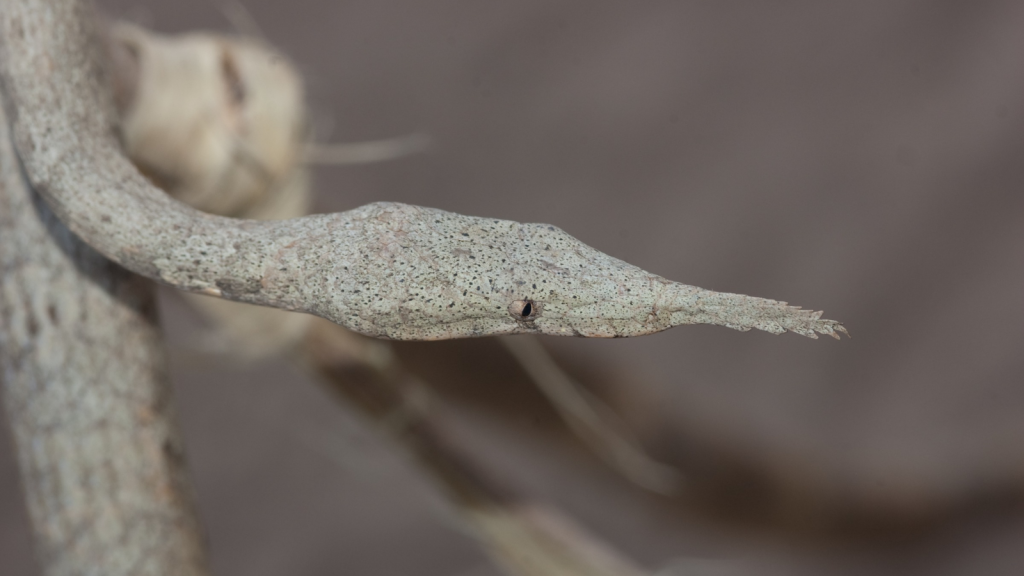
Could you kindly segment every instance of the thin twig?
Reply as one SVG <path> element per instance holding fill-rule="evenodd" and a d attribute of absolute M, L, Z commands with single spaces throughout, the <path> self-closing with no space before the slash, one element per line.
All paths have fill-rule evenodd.
<path fill-rule="evenodd" d="M 588 392 L 561 369 L 545 348 L 537 339 L 527 336 L 499 338 L 502 344 L 518 362 L 559 413 L 568 426 L 597 454 L 622 475 L 638 485 L 652 491 L 663 494 L 673 494 L 679 487 L 682 480 L 681 474 L 674 468 L 653 460 L 621 426 L 617 425 L 618 419 L 605 404 Z"/>
<path fill-rule="evenodd" d="M 408 452 L 432 478 L 494 561 L 518 576 L 641 576 L 644 571 L 551 507 L 532 502 L 488 472 L 467 451 L 460 449 L 458 441 L 441 420 L 437 408 L 441 401 L 399 365 L 386 343 L 366 339 L 335 325 L 318 320 L 313 324 L 299 353 L 300 362 L 327 382 L 331 389 L 372 418 Z"/>
<path fill-rule="evenodd" d="M 345 143 L 313 143 L 306 145 L 303 154 L 302 161 L 308 164 L 333 165 L 348 165 L 372 163 L 396 159 L 428 150 L 432 143 L 430 136 L 421 132 L 405 136 L 381 140 Z"/>

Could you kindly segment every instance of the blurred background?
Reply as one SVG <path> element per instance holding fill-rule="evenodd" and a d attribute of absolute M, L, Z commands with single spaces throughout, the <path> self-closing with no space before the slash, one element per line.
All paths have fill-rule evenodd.
<path fill-rule="evenodd" d="M 560 510 L 626 558 L 660 575 L 939 575 L 1024 573 L 1024 99 L 1024 4 L 1016 1 L 662 2 L 256 1 L 244 3 L 271 43 L 293 60 L 305 77 L 312 126 L 319 139 L 360 142 L 424 131 L 435 143 L 429 152 L 386 163 L 315 169 L 316 210 L 341 211 L 380 199 L 419 204 L 467 214 L 555 224 L 592 246 L 664 277 L 707 288 L 785 300 L 845 322 L 854 338 L 840 342 L 695 326 L 630 340 L 543 339 L 560 364 L 613 409 L 655 458 L 682 471 L 686 486 L 672 498 L 644 491 L 609 469 L 573 436 L 505 349 L 492 340 L 397 344 L 403 364 L 447 400 L 449 422 L 481 465 L 523 494 Z M 501 573 L 468 534 L 424 474 L 358 412 L 340 403 L 314 379 L 279 359 L 243 364 L 198 355 L 202 322 L 173 293 L 160 295 L 188 460 L 216 575 L 355 575 L 488 576 Z M 0 575 L 37 575 L 5 423 L 0 437 Z M 155 1 L 102 0 L 101 11 L 164 32 L 232 28 L 215 0 Z"/>

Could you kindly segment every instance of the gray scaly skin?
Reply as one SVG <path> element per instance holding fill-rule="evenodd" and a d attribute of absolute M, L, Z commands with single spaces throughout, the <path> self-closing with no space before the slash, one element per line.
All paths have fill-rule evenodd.
<path fill-rule="evenodd" d="M 346 213 L 343 218 L 323 217 L 333 236 L 360 237 L 360 241 L 340 244 L 325 258 L 331 268 L 346 272 L 334 278 L 322 277 L 316 285 L 303 287 L 304 301 L 329 295 L 330 306 L 319 314 L 362 333 L 386 338 L 428 340 L 525 332 L 588 337 L 630 337 L 658 332 L 682 324 L 716 324 L 744 331 L 755 328 L 774 333 L 789 331 L 816 338 L 818 332 L 836 337 L 846 330 L 838 322 L 820 319 L 821 313 L 802 310 L 776 301 L 735 294 L 720 293 L 669 281 L 591 248 L 554 226 L 465 216 L 434 209 L 391 203 L 375 203 Z M 297 266 L 302 257 L 281 256 Z"/>
<path fill-rule="evenodd" d="M 253 253 L 243 248 L 251 242 L 239 242 L 243 253 L 231 260 L 243 262 L 232 280 L 188 287 L 236 300 L 263 303 L 269 294 L 283 299 L 286 308 L 312 312 L 364 334 L 382 338 L 424 340 L 523 333 L 593 337 L 628 337 L 654 333 L 682 324 L 716 324 L 740 330 L 755 328 L 774 333 L 789 331 L 816 338 L 818 332 L 836 337 L 846 330 L 838 322 L 820 319 L 820 312 L 805 311 L 776 301 L 735 294 L 720 293 L 669 281 L 591 248 L 554 226 L 466 216 L 429 208 L 381 202 L 339 214 L 313 216 L 280 223 L 267 223 L 267 228 L 285 226 L 303 229 Z M 161 279 L 180 286 L 195 270 L 185 256 L 179 269 L 164 263 Z M 310 275 L 302 284 L 293 284 L 294 273 L 313 263 L 326 273 Z M 270 236 L 270 230 L 252 230 L 252 235 L 263 238 Z M 304 308 L 309 301 L 318 303 L 315 309 Z"/>

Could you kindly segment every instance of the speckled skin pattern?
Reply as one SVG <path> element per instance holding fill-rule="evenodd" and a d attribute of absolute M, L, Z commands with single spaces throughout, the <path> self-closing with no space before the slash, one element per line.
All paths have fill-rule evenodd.
<path fill-rule="evenodd" d="M 593 249 L 553 226 L 463 216 L 433 209 L 390 203 L 375 203 L 348 212 L 273 222 L 258 222 L 218 217 L 198 212 L 170 198 L 143 178 L 122 153 L 113 132 L 113 107 L 87 26 L 54 27 L 25 18 L 24 2 L 9 2 L 0 18 L 0 73 L 10 96 L 15 140 L 29 178 L 69 228 L 97 250 L 131 270 L 182 289 L 245 302 L 313 313 L 370 336 L 422 340 L 518 333 L 534 333 L 594 337 L 626 337 L 653 333 L 681 324 L 708 323 L 743 330 L 755 328 L 775 333 L 791 331 L 808 336 L 845 332 L 841 324 L 779 302 L 740 295 L 717 293 L 665 280 Z"/>
<path fill-rule="evenodd" d="M 278 295 L 287 307 L 311 311 L 369 336 L 425 340 L 528 332 L 589 337 L 625 337 L 654 333 L 680 324 L 711 323 L 743 330 L 757 328 L 778 334 L 788 330 L 811 336 L 818 332 L 834 335 L 841 325 L 776 301 L 709 291 L 672 282 L 590 248 L 555 226 L 465 216 L 434 209 L 391 203 L 374 203 L 342 214 L 322 215 L 267 225 L 267 230 L 252 231 L 254 239 L 241 245 L 257 244 L 257 237 L 270 236 L 270 229 L 286 225 L 300 230 L 239 260 L 261 260 L 257 266 L 242 266 L 232 278 L 214 282 L 224 297 L 259 303 L 268 293 Z M 167 264 L 160 272 L 167 281 L 185 282 L 195 268 Z M 305 274 L 311 263 L 324 274 Z M 296 272 L 307 278 L 299 284 L 293 281 Z M 530 304 L 529 314 L 523 316 L 525 302 Z M 184 252 L 176 261 L 188 259 Z M 248 271 L 259 273 L 246 278 Z"/>

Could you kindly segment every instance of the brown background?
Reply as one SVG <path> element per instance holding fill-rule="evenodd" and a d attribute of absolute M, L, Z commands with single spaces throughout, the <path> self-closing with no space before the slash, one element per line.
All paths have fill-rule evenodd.
<path fill-rule="evenodd" d="M 713 289 L 784 299 L 844 321 L 855 338 L 840 343 L 691 326 L 629 341 L 545 340 L 563 361 L 594 380 L 661 458 L 682 466 L 694 483 L 684 505 L 640 494 L 561 436 L 553 436 L 510 365 L 486 341 L 405 346 L 401 352 L 429 381 L 446 384 L 482 454 L 521 487 L 562 508 L 646 567 L 671 575 L 1024 574 L 1024 317 L 1024 3 L 1016 1 L 646 2 L 311 1 L 246 3 L 268 37 L 297 63 L 307 78 L 313 124 L 333 140 L 355 141 L 426 131 L 437 143 L 429 154 L 390 163 L 317 170 L 318 209 L 331 212 L 385 199 L 513 220 L 550 222 L 610 254 L 672 279 Z M 290 367 L 273 361 L 245 368 L 196 359 L 195 319 L 172 297 L 164 301 L 181 415 L 215 571 L 222 576 L 377 574 L 480 576 L 497 573 L 417 472 L 355 415 Z M 0 575 L 35 574 L 6 426 L 0 431 Z M 213 0 L 140 3 L 106 0 L 103 10 L 167 32 L 229 27 Z M 495 375 L 459 384 L 456 371 Z"/>

